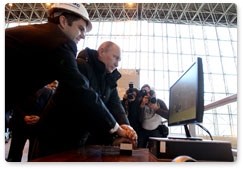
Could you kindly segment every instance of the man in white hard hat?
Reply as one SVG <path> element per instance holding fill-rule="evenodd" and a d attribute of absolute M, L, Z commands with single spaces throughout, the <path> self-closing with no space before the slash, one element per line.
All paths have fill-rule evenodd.
<path fill-rule="evenodd" d="M 43 24 L 39 24 L 9 28 L 5 30 L 5 112 L 16 107 L 21 105 L 27 97 L 32 95 L 39 89 L 45 85 L 55 80 L 59 80 L 59 88 L 67 92 L 71 92 L 73 96 L 71 99 L 77 103 L 82 100 L 82 104 L 86 104 L 92 110 L 88 120 L 92 123 L 92 119 L 99 119 L 102 129 L 112 134 L 115 133 L 120 136 L 132 139 L 132 135 L 126 134 L 134 131 L 128 127 L 123 128 L 117 124 L 115 119 L 104 104 L 97 93 L 93 89 L 89 87 L 89 81 L 82 75 L 78 69 L 76 61 L 77 47 L 79 40 L 85 38 L 85 33 L 93 29 L 87 12 L 82 4 L 74 3 L 60 3 L 58 4 L 54 4 L 49 11 L 48 23 Z M 62 131 L 63 138 L 69 137 L 66 139 L 70 144 L 63 145 L 63 150 L 73 148 L 77 145 L 78 135 L 73 136 L 67 131 Z M 57 121 L 53 121 L 53 123 L 61 123 L 64 125 L 63 121 L 67 121 L 82 118 L 82 107 L 79 107 L 79 110 L 75 110 L 75 114 L 68 114 L 64 120 L 57 116 Z M 77 128 L 75 131 L 81 130 L 78 124 L 73 126 Z M 40 124 L 42 124 L 41 120 L 45 118 L 40 117 Z M 55 153 L 55 149 L 48 154 Z M 84 97 L 93 99 L 83 99 Z"/>

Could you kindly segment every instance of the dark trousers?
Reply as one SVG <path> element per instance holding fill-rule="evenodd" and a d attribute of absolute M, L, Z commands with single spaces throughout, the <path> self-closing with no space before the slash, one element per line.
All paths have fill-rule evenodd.
<path fill-rule="evenodd" d="M 29 151 L 27 152 L 31 152 L 33 147 L 33 143 L 35 138 L 34 134 L 32 135 L 26 131 L 24 130 L 17 129 L 13 129 L 11 141 L 9 152 L 7 160 L 9 162 L 21 162 L 23 150 L 25 145 L 26 141 L 29 140 Z M 28 153 L 28 162 L 30 158 L 30 153 Z"/>
<path fill-rule="evenodd" d="M 142 128 L 142 130 L 141 128 L 138 134 L 138 148 L 148 148 L 149 137 L 162 137 L 162 136 L 161 132 L 157 129 L 159 128 L 157 128 L 153 130 L 147 130 Z"/>

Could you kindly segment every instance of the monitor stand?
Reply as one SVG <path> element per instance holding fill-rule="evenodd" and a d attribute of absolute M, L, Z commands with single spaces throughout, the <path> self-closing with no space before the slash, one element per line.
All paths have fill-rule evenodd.
<path fill-rule="evenodd" d="M 190 131 L 189 130 L 187 124 L 185 124 L 184 127 L 186 135 L 186 137 L 170 137 L 169 135 L 168 139 L 176 139 L 191 140 L 201 140 L 201 141 L 204 139 L 196 137 L 191 137 Z"/>

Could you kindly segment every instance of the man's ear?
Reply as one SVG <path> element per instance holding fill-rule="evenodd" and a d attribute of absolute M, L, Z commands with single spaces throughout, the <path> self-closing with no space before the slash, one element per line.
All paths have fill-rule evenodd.
<path fill-rule="evenodd" d="M 104 49 L 102 48 L 101 47 L 98 51 L 99 56 L 103 57 L 102 56 L 104 52 Z"/>
<path fill-rule="evenodd" d="M 59 18 L 60 27 L 63 28 L 66 26 L 67 22 L 66 18 L 65 18 L 62 14 Z"/>

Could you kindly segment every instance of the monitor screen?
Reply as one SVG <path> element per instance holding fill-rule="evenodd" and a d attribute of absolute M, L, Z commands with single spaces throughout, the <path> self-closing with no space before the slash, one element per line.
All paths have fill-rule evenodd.
<path fill-rule="evenodd" d="M 204 89 L 203 70 L 202 59 L 198 57 L 196 61 L 192 64 L 188 70 L 184 72 L 182 76 L 170 87 L 169 104 L 169 112 L 168 125 L 170 126 L 181 125 L 185 125 L 193 123 L 200 123 L 203 121 L 204 105 Z"/>

